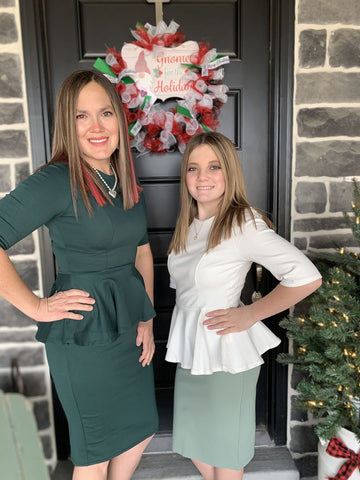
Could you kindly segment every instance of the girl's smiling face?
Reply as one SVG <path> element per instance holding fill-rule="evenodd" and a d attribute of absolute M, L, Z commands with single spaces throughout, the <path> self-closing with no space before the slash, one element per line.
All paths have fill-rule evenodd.
<path fill-rule="evenodd" d="M 220 162 L 215 153 L 210 146 L 204 144 L 196 147 L 191 153 L 188 160 L 186 178 L 186 184 L 190 194 L 197 202 L 198 210 L 198 215 L 200 219 L 208 218 L 216 214 L 220 202 L 226 188 L 225 179 Z"/>
<path fill-rule="evenodd" d="M 117 147 L 119 143 L 119 130 L 118 121 L 109 97 L 103 88 L 97 82 L 93 81 L 83 87 L 79 94 L 77 103 L 76 114 L 76 131 L 80 150 L 83 157 L 90 165 L 107 173 L 111 173 L 110 168 L 110 157 Z"/>

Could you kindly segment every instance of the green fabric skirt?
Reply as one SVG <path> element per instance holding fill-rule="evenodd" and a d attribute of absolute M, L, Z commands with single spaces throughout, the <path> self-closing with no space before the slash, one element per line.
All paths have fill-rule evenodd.
<path fill-rule="evenodd" d="M 249 463 L 254 454 L 255 436 L 255 410 L 256 386 L 261 366 L 236 374 L 224 372 L 217 372 L 210 375 L 191 375 L 190 370 L 178 367 L 176 372 L 175 389 L 173 435 L 173 451 L 184 456 L 213 466 L 235 470 L 239 470 Z"/>
<path fill-rule="evenodd" d="M 99 346 L 81 346 L 73 344 L 58 344 L 46 342 L 46 350 L 51 374 L 60 400 L 66 415 L 69 426 L 71 450 L 71 458 L 75 466 L 86 466 L 109 460 L 131 448 L 155 433 L 158 427 L 158 419 L 155 396 L 152 365 L 143 368 L 139 362 L 142 348 L 135 345 L 136 333 L 136 325 L 120 336 L 114 342 Z"/>

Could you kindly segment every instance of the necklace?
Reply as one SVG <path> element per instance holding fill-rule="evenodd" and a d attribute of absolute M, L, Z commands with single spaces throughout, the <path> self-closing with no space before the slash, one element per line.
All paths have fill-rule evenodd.
<path fill-rule="evenodd" d="M 196 220 L 194 217 L 194 222 L 193 222 L 195 233 L 194 238 L 193 236 L 194 240 L 197 240 L 198 238 L 204 223 L 203 221 L 201 222 L 199 230 L 197 230 L 196 225 Z"/>
<path fill-rule="evenodd" d="M 115 190 L 118 182 L 118 179 L 115 171 L 112 165 L 110 163 L 110 167 L 115 177 L 115 181 L 113 187 L 111 188 L 102 176 L 98 170 L 94 167 L 92 167 L 100 179 L 108 189 L 108 194 L 113 198 L 115 198 L 117 194 Z"/>

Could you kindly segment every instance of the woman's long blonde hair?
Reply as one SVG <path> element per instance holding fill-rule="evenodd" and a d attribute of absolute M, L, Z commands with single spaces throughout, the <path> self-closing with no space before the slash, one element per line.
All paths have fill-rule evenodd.
<path fill-rule="evenodd" d="M 181 171 L 180 196 L 181 207 L 174 234 L 169 247 L 168 254 L 172 251 L 176 254 L 186 249 L 189 227 L 197 215 L 197 203 L 189 193 L 186 182 L 187 167 L 191 153 L 198 147 L 202 145 L 208 145 L 214 152 L 220 163 L 225 180 L 225 191 L 222 198 L 209 235 L 207 246 L 207 251 L 218 245 L 222 239 L 230 238 L 235 220 L 241 229 L 247 211 L 254 221 L 252 209 L 248 202 L 243 174 L 234 144 L 226 137 L 219 132 L 204 132 L 195 135 L 188 143 L 183 156 Z M 271 228 L 273 224 L 258 209 L 254 208 L 262 217 Z"/>
<path fill-rule="evenodd" d="M 117 118 L 119 126 L 119 148 L 114 151 L 111 157 L 111 163 L 118 177 L 125 210 L 133 207 L 138 200 L 138 188 L 136 184 L 128 138 L 127 124 L 120 96 L 111 82 L 100 72 L 89 70 L 80 70 L 74 72 L 65 79 L 61 86 L 57 97 L 54 127 L 51 164 L 65 161 L 69 163 L 71 189 L 74 207 L 76 213 L 76 201 L 79 190 L 88 213 L 93 213 L 88 193 L 92 193 L 100 204 L 113 203 L 108 194 L 95 172 L 82 157 L 78 142 L 76 130 L 76 110 L 78 97 L 81 90 L 90 82 L 96 82 L 104 89 L 109 98 Z"/>

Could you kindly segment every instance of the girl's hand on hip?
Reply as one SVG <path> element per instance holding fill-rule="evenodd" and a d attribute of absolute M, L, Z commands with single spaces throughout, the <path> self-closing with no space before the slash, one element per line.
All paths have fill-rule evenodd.
<path fill-rule="evenodd" d="M 215 333 L 218 335 L 225 335 L 231 333 L 245 331 L 255 324 L 253 317 L 248 312 L 247 306 L 238 306 L 240 307 L 215 310 L 207 313 L 206 312 L 206 317 L 210 317 L 202 323 L 210 330 L 219 330 Z"/>
<path fill-rule="evenodd" d="M 143 345 L 142 353 L 139 360 L 143 367 L 149 365 L 153 357 L 155 350 L 154 338 L 153 333 L 153 322 L 154 321 L 150 320 L 145 322 L 138 322 L 137 332 L 136 345 L 138 346 Z"/>
<path fill-rule="evenodd" d="M 37 322 L 52 322 L 63 319 L 81 320 L 84 316 L 80 313 L 76 313 L 73 311 L 89 311 L 93 310 L 94 299 L 89 296 L 89 293 L 81 290 L 73 289 L 54 293 L 51 297 L 39 298 L 37 311 L 33 317 Z"/>

